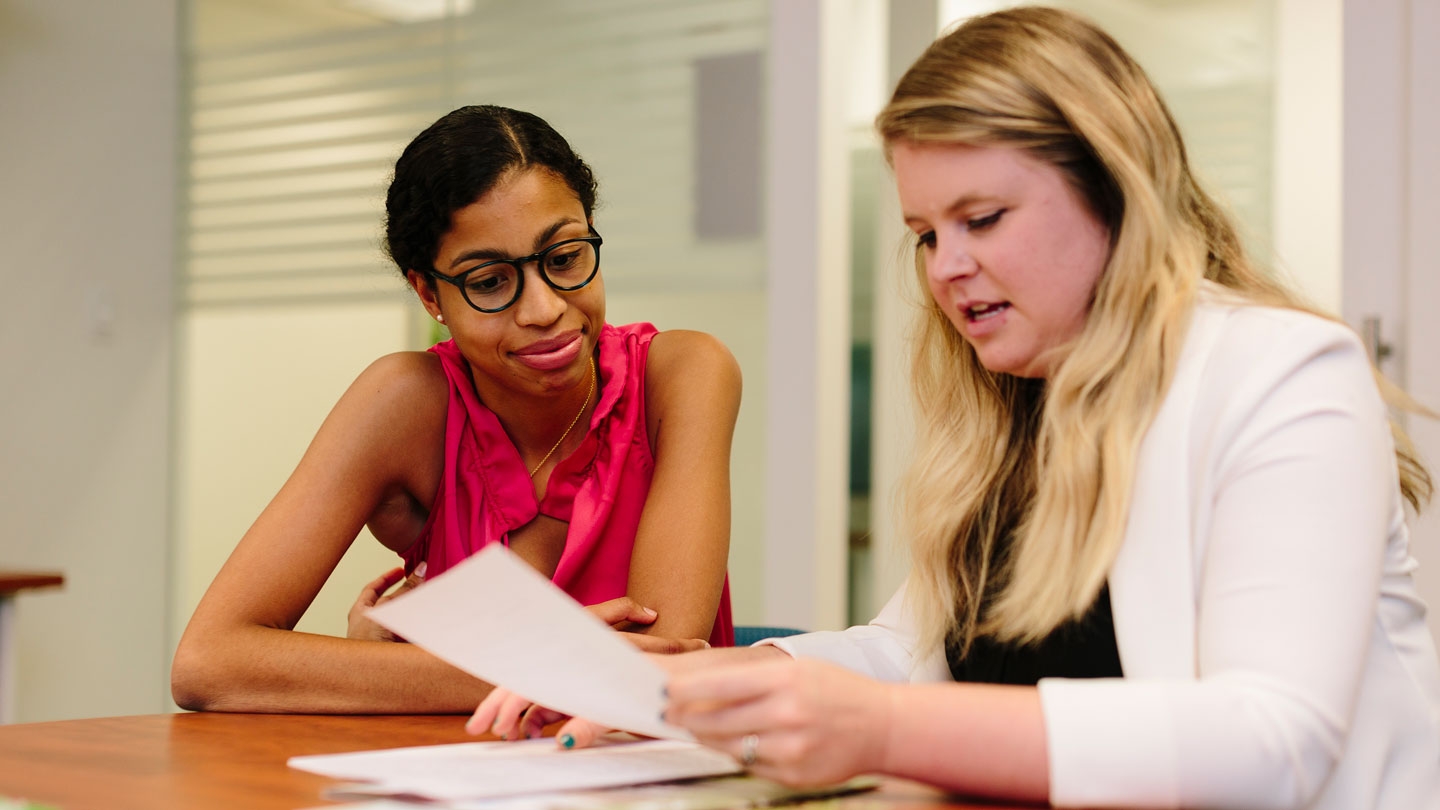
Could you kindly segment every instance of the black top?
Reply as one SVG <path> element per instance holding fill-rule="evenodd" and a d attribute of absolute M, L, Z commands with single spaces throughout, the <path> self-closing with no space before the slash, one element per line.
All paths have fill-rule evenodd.
<path fill-rule="evenodd" d="M 976 637 L 964 659 L 957 659 L 957 645 L 946 643 L 947 658 L 952 675 L 959 682 L 1035 685 L 1040 679 L 1049 677 L 1080 678 L 1119 677 L 1123 674 L 1115 638 L 1113 617 L 1107 584 L 1100 592 L 1095 602 L 1083 617 L 1060 626 L 1035 646 L 1023 646 L 1013 643 L 999 643 L 988 637 Z"/>

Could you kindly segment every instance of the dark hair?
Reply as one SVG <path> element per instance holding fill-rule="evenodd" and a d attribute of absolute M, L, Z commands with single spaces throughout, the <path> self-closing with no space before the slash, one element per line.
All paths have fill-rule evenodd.
<path fill-rule="evenodd" d="M 402 274 L 411 269 L 424 272 L 432 268 L 442 235 L 450 228 L 454 212 L 479 200 L 513 169 L 543 167 L 553 172 L 574 191 L 589 218 L 596 203 L 597 184 L 590 168 L 546 121 L 533 114 L 493 105 L 463 107 L 448 113 L 415 137 L 398 158 L 386 198 L 385 250 Z"/>

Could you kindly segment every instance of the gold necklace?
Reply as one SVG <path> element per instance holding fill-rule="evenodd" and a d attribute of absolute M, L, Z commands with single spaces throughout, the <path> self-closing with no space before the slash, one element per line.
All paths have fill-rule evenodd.
<path fill-rule="evenodd" d="M 587 407 L 594 392 L 596 373 L 595 362 L 592 356 L 590 381 L 585 402 L 557 441 L 534 468 L 529 471 L 529 475 L 533 478 L 537 471 L 542 467 L 560 446 L 577 423 Z"/>

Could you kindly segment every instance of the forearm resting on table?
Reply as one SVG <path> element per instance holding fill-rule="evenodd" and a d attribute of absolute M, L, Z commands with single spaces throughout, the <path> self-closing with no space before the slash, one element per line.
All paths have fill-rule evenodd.
<path fill-rule="evenodd" d="M 748 647 L 717 647 L 676 655 L 651 655 L 651 659 L 672 675 L 699 669 L 784 658 L 789 658 L 789 654 L 778 647 L 767 645 Z"/>
<path fill-rule="evenodd" d="M 191 710 L 246 712 L 339 713 L 469 713 L 492 687 L 410 644 L 345 639 L 266 627 L 247 627 L 210 638 L 185 638 L 177 651 L 172 670 L 172 695 L 179 706 Z"/>
<path fill-rule="evenodd" d="M 931 784 L 958 793 L 1046 803 L 1049 797 L 1049 769 L 1044 720 L 1038 690 L 1032 687 L 945 683 L 941 684 L 890 684 L 892 708 L 883 772 Z"/>

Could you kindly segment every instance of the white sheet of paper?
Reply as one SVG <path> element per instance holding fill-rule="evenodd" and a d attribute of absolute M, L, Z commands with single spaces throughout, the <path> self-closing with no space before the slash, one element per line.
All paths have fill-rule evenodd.
<path fill-rule="evenodd" d="M 407 593 L 367 611 L 371 619 L 451 664 L 487 682 L 504 687 L 540 705 L 614 728 L 654 737 L 693 741 L 689 732 L 662 722 L 664 673 L 637 649 L 501 544 L 493 544 Z"/>
<path fill-rule="evenodd" d="M 492 798 L 560 791 L 634 785 L 740 772 L 740 766 L 727 755 L 692 742 L 657 740 L 618 743 L 571 751 L 558 748 L 552 739 L 513 742 L 482 742 L 400 748 L 329 755 L 297 756 L 288 761 L 290 767 L 343 780 L 363 780 L 367 785 L 353 790 L 379 796 L 414 795 L 444 801 Z"/>

